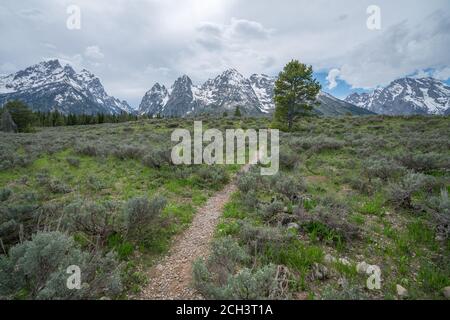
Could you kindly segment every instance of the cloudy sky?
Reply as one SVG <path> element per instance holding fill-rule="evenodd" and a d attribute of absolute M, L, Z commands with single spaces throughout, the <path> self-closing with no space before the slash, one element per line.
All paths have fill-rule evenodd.
<path fill-rule="evenodd" d="M 127 101 L 136 108 L 144 94 L 156 81 L 169 86 L 180 75 L 187 74 L 198 84 L 230 68 L 235 68 L 246 76 L 256 73 L 276 75 L 289 60 L 296 59 L 312 65 L 325 90 L 341 98 L 354 91 L 360 91 L 382 86 L 399 77 L 430 75 L 450 83 L 450 4 L 448 0 L 343 0 L 339 1 L 327 0 L 281 0 L 277 1 L 261 0 L 82 0 L 35 0 L 2 0 L 0 7 L 0 74 L 11 73 L 48 58 L 57 58 L 72 65 L 75 69 L 86 68 L 100 77 L 108 93 Z M 67 20 L 73 18 L 70 5 L 77 5 L 81 12 L 80 29 L 68 29 Z M 370 5 L 376 5 L 380 10 L 380 29 L 368 28 L 367 22 L 378 23 Z"/>

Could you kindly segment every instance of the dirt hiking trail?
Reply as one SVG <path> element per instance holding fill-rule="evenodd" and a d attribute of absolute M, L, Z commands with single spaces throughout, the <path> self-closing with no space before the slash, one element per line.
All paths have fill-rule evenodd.
<path fill-rule="evenodd" d="M 192 224 L 182 233 L 175 237 L 171 248 L 166 256 L 160 260 L 158 264 L 151 268 L 148 273 L 149 283 L 141 292 L 139 299 L 204 299 L 192 286 L 192 264 L 198 257 L 207 257 L 212 238 L 225 204 L 229 201 L 231 196 L 236 189 L 236 178 L 211 197 L 203 207 L 199 208 L 193 219 Z M 241 172 L 248 171 L 250 164 L 247 164 L 242 167 Z"/>

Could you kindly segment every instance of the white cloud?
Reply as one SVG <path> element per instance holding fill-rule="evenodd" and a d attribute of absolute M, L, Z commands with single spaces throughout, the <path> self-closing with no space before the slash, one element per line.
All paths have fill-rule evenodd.
<path fill-rule="evenodd" d="M 47 57 L 44 59 L 50 59 L 57 58 L 60 62 L 63 65 L 68 64 L 75 68 L 76 70 L 80 70 L 85 67 L 84 66 L 84 60 L 81 54 L 67 55 L 60 53 L 53 57 Z"/>
<path fill-rule="evenodd" d="M 423 19 L 418 25 L 412 26 L 406 21 L 397 24 L 384 31 L 380 36 L 359 46 L 341 59 L 345 62 L 340 66 L 340 79 L 344 80 L 354 88 L 374 88 L 380 85 L 385 85 L 397 78 L 412 74 L 417 70 L 441 68 L 450 65 L 450 35 L 448 31 L 450 27 L 450 15 L 441 12 L 437 12 Z M 446 73 L 445 69 L 439 76 L 444 77 Z"/>
<path fill-rule="evenodd" d="M 179 75 L 188 74 L 195 82 L 200 83 L 228 68 L 235 68 L 247 76 L 253 73 L 277 74 L 288 60 L 297 59 L 313 66 L 315 71 L 326 72 L 335 67 L 341 73 L 334 79 L 345 80 L 353 87 L 374 87 L 419 70 L 438 70 L 435 75 L 444 78 L 450 65 L 449 33 L 450 25 L 448 0 L 376 0 L 382 11 L 382 30 L 369 31 L 366 26 L 368 2 L 359 0 L 334 1 L 330 0 L 285 0 L 281 3 L 268 0 L 148 0 L 109 0 L 76 0 L 82 11 L 82 30 L 75 31 L 66 29 L 67 1 L 41 0 L 2 0 L 0 7 L 0 39 L 7 44 L 0 51 L 0 62 L 16 66 L 15 71 L 31 65 L 49 56 L 61 58 L 69 62 L 76 68 L 85 67 L 98 76 L 109 93 L 137 105 L 146 91 L 157 81 L 170 86 Z M 441 13 L 431 18 L 426 17 L 437 10 Z"/>
<path fill-rule="evenodd" d="M 228 68 L 235 68 L 244 74 L 250 75 L 252 73 L 261 72 L 266 70 L 274 65 L 276 61 L 273 55 L 268 52 L 267 47 L 271 40 L 271 36 L 274 30 L 265 26 L 260 22 L 244 19 L 231 18 L 227 23 L 217 23 L 208 21 L 199 23 L 195 29 L 195 42 L 189 46 L 188 50 L 179 56 L 177 60 L 178 65 L 178 69 L 192 77 L 194 81 L 199 82 L 215 76 Z"/>
<path fill-rule="evenodd" d="M 433 77 L 437 79 L 445 81 L 449 79 L 450 79 L 450 67 L 445 67 L 439 70 L 435 70 L 432 74 L 432 78 Z"/>
<path fill-rule="evenodd" d="M 85 52 L 84 50 L 84 55 L 88 58 L 95 60 L 100 60 L 104 58 L 104 54 L 101 51 L 99 47 L 100 46 L 93 45 L 95 46 L 90 46 L 86 47 Z"/>
<path fill-rule="evenodd" d="M 337 85 L 337 79 L 340 73 L 340 70 L 335 68 L 334 68 L 330 70 L 326 78 L 326 79 L 328 82 L 328 89 L 332 89 L 336 87 Z"/>
<path fill-rule="evenodd" d="M 9 74 L 15 72 L 17 69 L 17 67 L 13 64 L 9 62 L 4 63 L 0 64 L 0 74 Z"/>
<path fill-rule="evenodd" d="M 240 19 L 232 18 L 230 25 L 226 27 L 226 32 L 228 37 L 236 39 L 237 38 L 241 39 L 245 41 L 250 41 L 256 39 L 267 39 L 272 30 L 265 28 L 261 23 L 244 19 Z"/>
<path fill-rule="evenodd" d="M 416 72 L 412 77 L 413 78 L 419 79 L 422 78 L 426 78 L 432 76 L 429 74 L 431 73 L 424 70 L 420 70 Z"/>

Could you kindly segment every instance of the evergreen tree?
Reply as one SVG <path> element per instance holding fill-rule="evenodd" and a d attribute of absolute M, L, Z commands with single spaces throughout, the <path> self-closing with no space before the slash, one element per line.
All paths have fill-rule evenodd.
<path fill-rule="evenodd" d="M 313 73 L 312 66 L 305 65 L 296 60 L 292 60 L 283 69 L 275 83 L 274 94 L 275 94 L 274 98 L 276 107 L 274 116 L 274 120 L 279 123 L 286 123 L 287 121 L 289 131 L 290 129 L 291 131 L 294 120 L 300 116 L 309 114 L 313 107 L 318 104 L 316 98 L 321 88 L 320 84 L 313 77 Z"/>
<path fill-rule="evenodd" d="M 234 116 L 237 117 L 241 117 L 241 113 L 240 108 L 238 105 L 235 110 Z"/>
<path fill-rule="evenodd" d="M 7 109 L 4 109 L 1 114 L 0 131 L 9 132 L 13 132 L 13 133 L 17 132 L 17 126 L 13 120 L 11 116 L 11 115 Z"/>
<path fill-rule="evenodd" d="M 29 109 L 27 105 L 21 101 L 17 100 L 13 100 L 15 101 L 10 101 L 5 104 L 4 108 L 8 111 L 17 127 L 19 132 L 26 132 L 30 130 L 36 119 L 31 109 Z"/>

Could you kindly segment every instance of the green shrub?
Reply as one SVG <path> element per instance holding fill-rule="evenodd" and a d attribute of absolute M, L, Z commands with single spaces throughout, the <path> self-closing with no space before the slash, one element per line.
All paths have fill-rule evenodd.
<path fill-rule="evenodd" d="M 8 188 L 2 188 L 4 189 L 0 189 L 0 202 L 2 202 L 8 200 L 8 199 L 11 195 L 12 194 L 12 190 Z"/>
<path fill-rule="evenodd" d="M 298 138 L 292 142 L 291 140 L 291 145 L 297 150 L 305 150 L 312 149 L 312 151 L 317 152 L 328 150 L 336 150 L 341 148 L 345 145 L 344 141 L 322 135 L 317 136 Z"/>
<path fill-rule="evenodd" d="M 365 177 L 361 175 L 359 176 L 353 176 L 345 177 L 343 181 L 344 183 L 348 183 L 352 189 L 357 191 L 361 193 L 362 194 L 370 195 L 374 193 L 380 186 L 379 180 L 374 180 L 368 181 L 370 180 L 366 177 Z"/>
<path fill-rule="evenodd" d="M 216 296 L 220 294 L 218 287 L 225 285 L 227 283 L 229 276 L 235 273 L 240 265 L 245 263 L 250 259 L 246 252 L 234 239 L 229 236 L 217 239 L 212 242 L 210 254 L 206 262 L 199 259 L 193 264 L 193 278 L 196 288 L 206 296 Z"/>
<path fill-rule="evenodd" d="M 429 191 L 435 186 L 436 182 L 436 178 L 420 173 L 409 173 L 405 175 L 401 181 L 397 183 L 392 183 L 388 185 L 387 190 L 387 195 L 388 199 L 395 207 L 404 208 L 412 208 L 412 197 L 416 192 L 423 191 Z"/>
<path fill-rule="evenodd" d="M 8 247 L 15 244 L 21 240 L 28 239 L 34 231 L 37 225 L 36 220 L 39 210 L 38 206 L 34 204 L 15 204 L 7 206 L 0 206 L 0 237 L 4 245 Z"/>
<path fill-rule="evenodd" d="M 67 157 L 66 160 L 70 166 L 72 166 L 76 168 L 79 168 L 80 164 L 80 160 L 77 158 L 71 157 Z"/>
<path fill-rule="evenodd" d="M 282 146 L 279 151 L 279 162 L 281 167 L 284 168 L 289 169 L 293 169 L 297 167 L 300 161 L 300 158 L 297 153 L 296 153 L 288 147 L 284 147 Z"/>
<path fill-rule="evenodd" d="M 81 144 L 76 145 L 75 150 L 76 153 L 82 155 L 90 156 L 94 157 L 96 156 L 100 156 L 104 153 L 96 146 L 91 144 L 83 144 L 79 143 Z"/>
<path fill-rule="evenodd" d="M 80 231 L 87 235 L 95 242 L 99 241 L 101 245 L 104 244 L 107 238 L 118 228 L 117 223 L 117 218 L 114 214 L 114 204 L 111 202 L 106 202 L 103 204 L 99 204 L 95 202 L 80 199 L 71 203 L 64 209 L 66 216 L 66 225 L 70 231 L 74 232 L 76 231 Z"/>
<path fill-rule="evenodd" d="M 355 283 L 351 284 L 345 283 L 342 288 L 337 288 L 331 285 L 326 286 L 322 291 L 320 299 L 325 300 L 367 300 L 371 298 L 366 292 L 363 287 L 357 286 L 359 285 Z"/>
<path fill-rule="evenodd" d="M 236 274 L 228 279 L 227 285 L 223 290 L 226 297 L 230 299 L 247 300 L 278 299 L 287 298 L 279 289 L 277 275 L 277 266 L 270 264 L 254 270 L 247 268 L 243 268 Z"/>
<path fill-rule="evenodd" d="M 158 221 L 163 210 L 167 203 L 166 199 L 161 196 L 157 196 L 150 200 L 143 197 L 139 197 L 131 199 L 126 203 L 124 211 L 124 219 L 125 227 L 129 236 L 136 237 L 138 238 L 144 232 L 150 228 Z"/>
<path fill-rule="evenodd" d="M 264 219 L 264 220 L 268 221 L 272 219 L 276 214 L 283 212 L 284 204 L 283 202 L 275 200 L 274 202 L 267 204 L 262 208 L 261 212 Z"/>
<path fill-rule="evenodd" d="M 233 273 L 240 264 L 246 263 L 249 259 L 247 252 L 231 237 L 227 236 L 218 239 L 212 242 L 211 247 L 210 257 L 208 259 L 208 266 L 215 270 L 217 272 L 226 270 L 229 273 Z M 220 282 L 224 280 L 223 277 L 219 277 Z"/>
<path fill-rule="evenodd" d="M 243 173 L 240 174 L 237 180 L 237 184 L 238 188 L 242 193 L 246 193 L 250 191 L 250 190 L 254 190 L 257 189 L 260 181 L 260 177 L 256 171 L 250 170 L 249 172 Z"/>
<path fill-rule="evenodd" d="M 259 251 L 268 245 L 275 246 L 280 246 L 284 243 L 289 239 L 290 239 L 290 235 L 286 233 L 281 229 L 276 227 L 262 226 L 255 226 L 247 222 L 242 222 L 240 229 L 239 237 L 248 247 L 252 249 L 252 254 L 256 254 L 255 250 Z"/>
<path fill-rule="evenodd" d="M 450 169 L 450 161 L 448 155 L 433 152 L 427 153 L 416 153 L 403 152 L 395 157 L 406 167 L 413 170 L 421 172 L 425 172 L 436 169 Z"/>
<path fill-rule="evenodd" d="M 36 177 L 36 182 L 40 185 L 44 187 L 48 185 L 50 181 L 50 177 L 48 171 L 44 170 L 41 171 L 36 173 L 35 179 Z"/>
<path fill-rule="evenodd" d="M 161 150 L 155 149 L 157 150 L 152 150 L 147 152 L 143 157 L 142 161 L 145 166 L 152 168 L 160 168 L 165 165 L 170 165 L 172 162 L 171 157 L 170 150 Z"/>
<path fill-rule="evenodd" d="M 55 193 L 69 193 L 73 190 L 70 187 L 61 181 L 56 179 L 51 179 L 48 183 L 47 187 L 50 192 Z"/>
<path fill-rule="evenodd" d="M 433 219 L 436 225 L 436 232 L 439 237 L 446 239 L 450 238 L 450 201 L 447 189 L 442 188 L 439 196 L 433 196 L 428 199 L 428 206 L 431 210 L 433 217 Z"/>
<path fill-rule="evenodd" d="M 279 291 L 279 279 L 276 277 L 277 273 L 277 267 L 273 265 L 269 265 L 251 270 L 245 267 L 240 269 L 241 264 L 245 264 L 249 259 L 248 255 L 230 236 L 217 239 L 213 242 L 211 254 L 206 262 L 199 259 L 194 262 L 193 267 L 193 281 L 196 288 L 206 299 L 270 299 L 285 298 L 287 293 Z"/>
<path fill-rule="evenodd" d="M 370 178 L 376 177 L 386 181 L 392 177 L 396 177 L 404 173 L 405 173 L 405 168 L 399 165 L 397 162 L 383 158 L 371 158 L 366 160 L 364 164 L 364 171 L 366 175 Z"/>
<path fill-rule="evenodd" d="M 116 149 L 113 151 L 113 155 L 120 159 L 139 159 L 141 158 L 144 151 L 139 147 L 135 146 L 131 146 L 127 145 L 128 146 L 120 146 Z"/>
<path fill-rule="evenodd" d="M 211 187 L 215 189 L 218 189 L 229 181 L 229 176 L 227 170 L 222 166 L 201 166 L 197 171 L 195 176 L 195 180 L 200 186 L 205 187 Z"/>
<path fill-rule="evenodd" d="M 105 185 L 98 177 L 94 176 L 89 176 L 87 180 L 87 186 L 91 189 L 95 191 L 99 191 L 105 188 Z"/>
<path fill-rule="evenodd" d="M 333 205 L 322 203 L 313 209 L 313 213 L 306 213 L 301 208 L 297 208 L 293 213 L 297 218 L 299 223 L 305 231 L 309 233 L 314 237 L 329 243 L 335 244 L 339 246 L 343 244 L 343 241 L 350 241 L 359 238 L 360 234 L 359 227 L 350 222 L 346 211 L 338 205 Z"/>
<path fill-rule="evenodd" d="M 296 177 L 292 175 L 282 174 L 279 173 L 272 178 L 275 182 L 275 188 L 274 186 L 275 191 L 287 197 L 288 199 L 293 200 L 297 196 L 306 191 L 306 184 L 304 180 L 300 177 Z"/>
<path fill-rule="evenodd" d="M 250 211 L 254 211 L 259 205 L 259 200 L 256 191 L 252 190 L 242 195 L 242 203 L 245 208 Z"/>
<path fill-rule="evenodd" d="M 105 295 L 112 296 L 118 295 L 122 290 L 119 265 L 111 253 L 103 257 L 87 253 L 80 250 L 71 237 L 59 232 L 36 233 L 30 241 L 26 241 L 11 248 L 9 255 L 0 257 L 0 297 L 7 298 L 56 299 L 75 299 L 98 298 Z M 69 275 L 66 271 L 70 265 L 80 266 L 82 286 L 80 290 L 69 290 L 66 285 Z"/>

